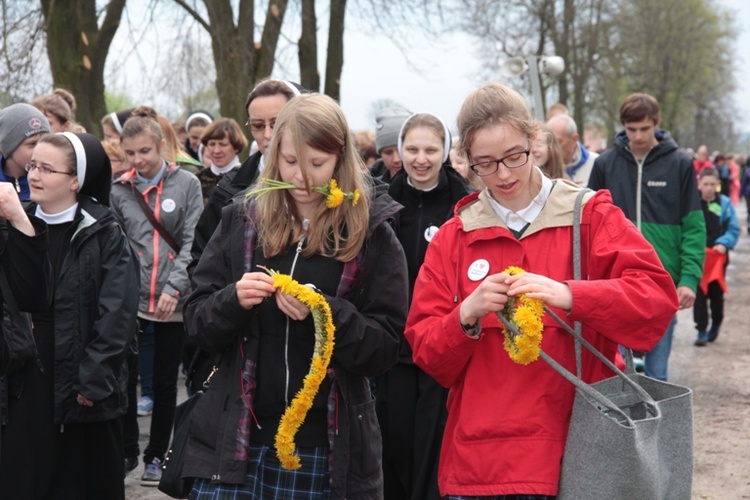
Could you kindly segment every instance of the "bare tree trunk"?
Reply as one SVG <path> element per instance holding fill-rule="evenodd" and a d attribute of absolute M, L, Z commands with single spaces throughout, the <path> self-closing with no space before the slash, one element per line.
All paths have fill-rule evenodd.
<path fill-rule="evenodd" d="M 78 108 L 76 114 L 77 121 L 92 133 L 101 134 L 100 120 L 107 112 L 104 94 L 104 66 L 110 46 L 119 25 L 126 0 L 112 0 L 107 4 L 105 17 L 100 29 L 98 25 L 96 4 L 96 0 L 71 0 L 67 1 L 41 0 L 47 38 L 47 49 L 54 85 L 68 89 L 77 98 Z"/>
<path fill-rule="evenodd" d="M 300 73 L 300 82 L 304 87 L 313 92 L 318 92 L 320 88 L 320 75 L 317 60 L 317 20 L 315 10 L 315 0 L 302 0 L 301 10 L 302 20 L 302 30 L 298 45 L 298 54 Z"/>
<path fill-rule="evenodd" d="M 204 0 L 209 20 L 208 30 L 211 37 L 216 74 L 216 84 L 222 116 L 233 118 L 240 123 L 245 122 L 244 100 L 254 81 L 254 65 L 255 55 L 253 45 L 253 32 L 252 16 L 254 12 L 252 1 L 240 1 L 240 15 L 235 27 L 234 14 L 230 0 Z M 250 17 L 250 23 L 246 16 Z"/>
<path fill-rule="evenodd" d="M 271 73 L 275 62 L 275 55 L 282 24 L 285 13 L 287 8 L 288 0 L 269 0 L 269 3 L 266 15 L 266 20 L 261 38 L 260 45 L 257 49 L 257 58 L 254 76 L 256 80 L 268 77 Z"/>
<path fill-rule="evenodd" d="M 325 84 L 325 94 L 329 96 L 338 102 L 340 99 L 340 81 L 343 65 L 344 48 L 343 43 L 345 11 L 346 9 L 346 0 L 331 0 L 329 32 Z"/>
<path fill-rule="evenodd" d="M 245 99 L 257 81 L 270 75 L 274 64 L 274 57 L 288 0 L 269 0 L 264 28 L 259 42 L 255 43 L 254 0 L 240 0 L 239 7 L 238 21 L 235 26 L 232 3 L 230 0 L 204 0 L 208 15 L 207 21 L 184 0 L 173 0 L 201 24 L 211 37 L 213 54 L 217 77 L 216 84 L 222 116 L 234 118 L 239 123 L 244 123 L 246 118 Z"/>
<path fill-rule="evenodd" d="M 575 15 L 575 4 L 574 0 L 565 0 L 563 10 L 563 30 L 561 36 L 554 40 L 557 55 L 561 56 L 566 62 L 566 66 L 570 67 L 572 62 L 571 57 L 573 52 L 571 49 L 571 41 L 573 37 L 570 31 L 572 27 Z M 559 90 L 559 102 L 567 106 L 569 98 L 568 82 L 569 80 L 569 70 L 560 75 L 558 88 Z"/>

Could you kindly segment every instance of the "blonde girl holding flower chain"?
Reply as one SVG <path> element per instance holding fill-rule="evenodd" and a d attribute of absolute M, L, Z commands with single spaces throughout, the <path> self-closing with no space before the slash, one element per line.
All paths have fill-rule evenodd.
<path fill-rule="evenodd" d="M 220 224 L 203 253 L 193 275 L 193 290 L 185 309 L 188 332 L 200 349 L 224 353 L 206 395 L 199 400 L 192 416 L 183 476 L 196 478 L 190 498 L 201 499 L 227 495 L 251 499 L 284 498 L 340 499 L 382 498 L 381 439 L 368 379 L 389 369 L 397 360 L 400 330 L 405 322 L 407 295 L 406 262 L 400 245 L 387 221 L 400 207 L 382 190 L 376 191 L 358 156 L 354 138 L 338 105 L 326 96 L 313 94 L 296 97 L 283 108 L 275 123 L 263 173 L 248 197 L 224 208 Z M 330 365 L 321 369 L 317 342 L 323 332 L 313 319 L 323 299 L 329 306 L 334 345 Z M 316 391 L 305 382 L 315 352 L 316 371 L 326 373 Z M 287 288 L 290 278 L 310 288 L 295 298 L 294 287 Z M 300 413 L 296 401 L 305 399 L 310 408 Z M 289 416 L 297 418 L 297 425 L 287 425 Z M 300 462 L 288 456 L 291 448 Z"/>
<path fill-rule="evenodd" d="M 433 238 L 416 283 L 405 335 L 412 347 L 414 362 L 449 390 L 447 423 L 441 450 L 438 481 L 441 494 L 450 499 L 547 499 L 557 495 L 561 461 L 575 392 L 574 386 L 541 360 L 534 361 L 532 336 L 541 342 L 541 348 L 571 370 L 575 370 L 573 338 L 547 314 L 536 320 L 542 302 L 559 316 L 582 323 L 584 336 L 612 360 L 619 344 L 646 351 L 656 344 L 677 309 L 677 292 L 652 247 L 613 204 L 607 191 L 584 196 L 581 227 L 583 280 L 573 280 L 573 207 L 581 188 L 569 182 L 544 176 L 529 155 L 538 130 L 521 95 L 499 84 L 488 84 L 468 95 L 457 118 L 461 146 L 486 187 L 459 202 L 455 214 Z M 601 362 L 584 352 L 583 379 L 592 383 L 611 375 Z M 523 336 L 507 343 L 497 312 L 517 322 Z M 503 311 L 511 300 L 515 311 Z"/>

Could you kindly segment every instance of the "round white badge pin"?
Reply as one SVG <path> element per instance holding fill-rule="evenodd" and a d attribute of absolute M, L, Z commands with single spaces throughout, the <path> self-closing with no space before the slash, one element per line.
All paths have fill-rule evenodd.
<path fill-rule="evenodd" d="M 489 262 L 485 259 L 480 259 L 475 261 L 470 265 L 467 273 L 468 277 L 471 281 L 478 281 L 486 277 L 489 272 L 490 267 Z"/>
<path fill-rule="evenodd" d="M 176 204 L 174 200 L 170 198 L 168 198 L 163 200 L 161 206 L 163 211 L 167 213 L 170 213 L 174 211 L 176 207 Z"/>
<path fill-rule="evenodd" d="M 430 242 L 437 233 L 439 229 L 437 226 L 431 225 L 426 229 L 424 233 L 424 237 L 427 242 Z"/>

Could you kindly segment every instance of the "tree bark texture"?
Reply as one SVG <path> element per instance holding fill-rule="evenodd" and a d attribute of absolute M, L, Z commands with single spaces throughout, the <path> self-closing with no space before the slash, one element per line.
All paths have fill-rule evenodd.
<path fill-rule="evenodd" d="M 315 9 L 315 0 L 302 0 L 301 5 L 302 27 L 301 35 L 298 44 L 298 56 L 300 72 L 300 83 L 306 88 L 312 92 L 319 92 L 320 88 L 320 74 L 317 61 L 317 21 Z"/>
<path fill-rule="evenodd" d="M 326 69 L 325 84 L 325 94 L 329 96 L 338 102 L 340 98 L 341 75 L 343 66 L 344 47 L 343 42 L 345 13 L 346 7 L 346 0 L 331 0 L 330 7 L 330 19 Z"/>
<path fill-rule="evenodd" d="M 184 0 L 173 0 L 205 28 L 211 37 L 216 74 L 216 83 L 221 115 L 233 118 L 241 124 L 246 122 L 246 112 L 244 106 L 247 96 L 259 80 L 270 76 L 274 63 L 274 57 L 288 0 L 269 0 L 264 28 L 259 42 L 255 43 L 254 24 L 254 14 L 255 6 L 253 0 L 240 0 L 236 25 L 231 0 L 204 0 L 208 16 L 206 20 Z"/>
<path fill-rule="evenodd" d="M 78 107 L 75 120 L 92 133 L 101 135 L 101 119 L 107 112 L 104 94 L 104 67 L 111 43 L 118 28 L 126 0 L 112 0 L 105 6 L 106 12 L 101 27 L 98 26 L 96 0 L 41 0 L 47 38 L 47 49 L 54 86 L 68 89 L 76 98 Z"/>

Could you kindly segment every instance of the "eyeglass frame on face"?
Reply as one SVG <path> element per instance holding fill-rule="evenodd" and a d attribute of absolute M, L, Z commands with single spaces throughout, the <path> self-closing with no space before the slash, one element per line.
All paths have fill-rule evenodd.
<path fill-rule="evenodd" d="M 57 171 L 43 165 L 37 165 L 36 162 L 30 162 L 25 165 L 25 170 L 28 174 L 37 169 L 41 175 L 45 176 L 51 173 L 63 174 L 66 175 L 73 176 L 77 174 L 70 172 Z"/>
<path fill-rule="evenodd" d="M 531 142 L 529 141 L 526 151 L 520 151 L 511 153 L 502 158 L 474 163 L 469 165 L 469 168 L 477 175 L 481 177 L 492 175 L 499 170 L 499 164 L 502 163 L 506 168 L 511 169 L 519 168 L 525 165 L 529 162 L 531 150 Z M 525 160 L 520 164 L 511 166 L 506 163 L 505 160 L 516 155 L 526 155 Z M 479 173 L 475 167 L 483 165 L 488 165 L 492 163 L 495 163 L 497 167 L 490 172 L 483 173 Z"/>
<path fill-rule="evenodd" d="M 252 123 L 251 119 L 248 119 L 245 124 L 245 126 L 254 132 L 264 132 L 268 127 L 273 131 L 275 124 L 275 119 L 271 122 L 262 122 L 262 125 Z"/>

